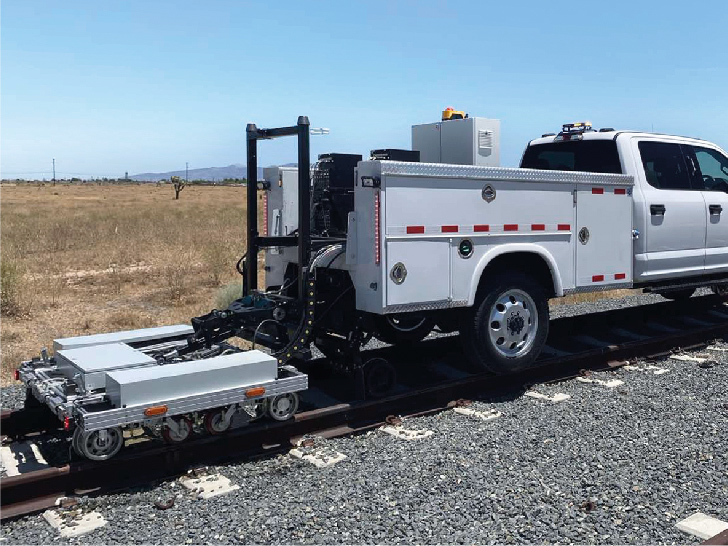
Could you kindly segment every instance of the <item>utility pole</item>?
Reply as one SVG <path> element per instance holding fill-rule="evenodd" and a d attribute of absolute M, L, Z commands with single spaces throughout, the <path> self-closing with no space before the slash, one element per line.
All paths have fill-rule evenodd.
<path fill-rule="evenodd" d="M 55 186 L 56 180 L 55 163 L 55 159 L 54 157 L 52 161 L 53 163 L 53 176 L 52 183 L 53 181 L 53 186 Z"/>
<path fill-rule="evenodd" d="M 188 177 L 188 162 L 186 162 L 186 176 L 185 178 L 187 184 L 189 182 Z"/>

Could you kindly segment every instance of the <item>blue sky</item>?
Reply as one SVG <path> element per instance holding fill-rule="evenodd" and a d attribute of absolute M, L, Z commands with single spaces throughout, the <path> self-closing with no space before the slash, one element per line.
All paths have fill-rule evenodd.
<path fill-rule="evenodd" d="M 728 150 L 728 0 L 703 0 L 689 3 L 660 0 L 473 2 L 335 1 L 193 1 L 177 0 L 71 1 L 4 0 L 0 6 L 1 175 L 9 179 L 27 173 L 50 173 L 52 157 L 61 176 L 119 176 L 141 172 L 226 165 L 245 162 L 244 131 L 247 121 L 263 127 L 293 124 L 300 113 L 308 115 L 313 126 L 330 127 L 330 135 L 312 138 L 312 152 L 367 152 L 373 148 L 410 146 L 410 125 L 437 120 L 446 105 L 502 121 L 502 164 L 515 167 L 528 140 L 570 121 L 591 120 L 594 125 L 682 134 L 708 139 Z M 296 161 L 293 140 L 262 144 L 259 161 L 262 165 Z"/>

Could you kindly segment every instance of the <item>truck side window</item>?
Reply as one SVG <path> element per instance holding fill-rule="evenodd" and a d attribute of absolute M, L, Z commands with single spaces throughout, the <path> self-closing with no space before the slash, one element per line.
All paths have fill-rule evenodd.
<path fill-rule="evenodd" d="M 595 139 L 591 140 L 579 140 L 530 145 L 525 151 L 521 163 L 521 168 L 545 170 L 580 171 L 584 172 L 621 174 L 622 170 L 619 155 L 616 144 L 613 140 Z"/>
<path fill-rule="evenodd" d="M 660 142 L 643 141 L 639 143 L 639 149 L 647 181 L 652 186 L 659 189 L 684 190 L 692 189 L 689 174 L 681 148 L 679 144 Z"/>
<path fill-rule="evenodd" d="M 728 191 L 728 159 L 717 150 L 701 147 L 692 146 L 692 150 L 697 161 L 699 170 L 698 177 L 698 184 L 702 184 L 704 190 L 711 191 Z"/>

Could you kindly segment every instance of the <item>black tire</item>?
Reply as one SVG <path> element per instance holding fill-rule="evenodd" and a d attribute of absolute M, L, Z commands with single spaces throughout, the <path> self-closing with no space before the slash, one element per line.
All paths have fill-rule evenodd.
<path fill-rule="evenodd" d="M 676 290 L 664 292 L 658 292 L 659 295 L 667 299 L 675 301 L 683 301 L 689 299 L 695 293 L 695 288 L 686 288 L 684 289 Z"/>
<path fill-rule="evenodd" d="M 549 312 L 547 298 L 544 288 L 537 282 L 523 273 L 494 273 L 478 292 L 474 306 L 468 309 L 461 315 L 460 338 L 464 350 L 475 369 L 504 375 L 519 372 L 531 366 L 538 356 L 548 336 L 549 324 Z M 524 322 L 527 313 L 529 318 Z"/>
<path fill-rule="evenodd" d="M 400 344 L 415 343 L 420 341 L 426 337 L 432 330 L 434 326 L 434 322 L 427 316 L 416 313 L 405 313 L 403 314 L 394 314 L 378 316 L 376 320 L 376 331 L 375 336 L 382 341 L 393 345 Z"/>

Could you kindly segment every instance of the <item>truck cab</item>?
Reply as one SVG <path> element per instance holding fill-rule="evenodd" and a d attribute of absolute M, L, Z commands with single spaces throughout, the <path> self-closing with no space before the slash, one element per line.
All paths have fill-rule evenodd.
<path fill-rule="evenodd" d="M 722 215 L 728 204 L 728 154 L 715 144 L 695 138 L 607 129 L 596 131 L 587 124 L 569 124 L 557 135 L 546 135 L 529 143 L 521 160 L 521 168 L 600 173 L 627 174 L 634 178 L 633 201 L 633 281 L 635 286 L 659 285 L 667 281 L 674 284 L 679 278 L 725 276 L 728 272 L 728 218 Z"/>

